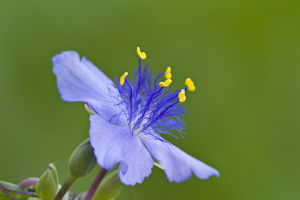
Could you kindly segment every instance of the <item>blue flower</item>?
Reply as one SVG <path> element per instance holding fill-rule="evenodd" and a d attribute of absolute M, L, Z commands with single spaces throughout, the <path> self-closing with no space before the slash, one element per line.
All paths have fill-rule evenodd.
<path fill-rule="evenodd" d="M 121 181 L 127 185 L 134 185 L 141 182 L 151 174 L 153 164 L 157 164 L 161 166 L 170 182 L 181 182 L 190 178 L 192 174 L 201 179 L 206 179 L 211 176 L 215 176 L 219 177 L 219 172 L 211 167 L 189 155 L 163 138 L 161 134 L 172 134 L 173 129 L 177 131 L 182 135 L 185 124 L 181 119 L 186 110 L 183 103 L 186 99 L 185 94 L 185 90 L 195 90 L 194 83 L 188 78 L 186 82 L 187 88 L 182 90 L 171 91 L 169 86 L 171 83 L 171 68 L 167 68 L 166 72 L 157 75 L 151 71 L 148 66 L 142 67 L 141 60 L 147 55 L 138 48 L 139 64 L 136 71 L 133 70 L 133 79 L 127 78 L 127 71 L 120 79 L 116 78 L 114 83 L 101 71 L 88 60 L 84 57 L 80 60 L 78 53 L 74 51 L 66 51 L 53 57 L 53 71 L 57 78 L 57 86 L 63 100 L 70 102 L 86 102 L 88 107 L 92 114 L 90 117 L 90 141 L 99 165 L 106 170 L 110 170 L 119 163 L 119 176 Z M 161 82 L 158 81 L 164 79 L 166 80 Z"/>

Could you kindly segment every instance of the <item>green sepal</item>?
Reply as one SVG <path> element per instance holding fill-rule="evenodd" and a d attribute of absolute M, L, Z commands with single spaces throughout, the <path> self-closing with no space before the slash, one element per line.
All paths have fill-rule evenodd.
<path fill-rule="evenodd" d="M 120 194 L 122 185 L 123 185 L 119 178 L 118 174 L 118 170 L 115 170 L 104 178 L 94 194 L 94 195 L 92 198 L 92 200 L 107 200 L 116 199 L 119 195 Z"/>

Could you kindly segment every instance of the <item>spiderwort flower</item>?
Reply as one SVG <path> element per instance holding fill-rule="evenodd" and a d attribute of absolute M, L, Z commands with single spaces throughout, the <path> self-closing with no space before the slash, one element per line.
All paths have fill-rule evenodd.
<path fill-rule="evenodd" d="M 167 177 L 170 182 L 181 182 L 187 180 L 194 173 L 199 179 L 206 179 L 211 176 L 215 176 L 219 177 L 219 172 L 211 167 L 189 155 L 177 147 L 171 144 L 162 137 L 161 134 L 172 134 L 173 129 L 177 131 L 182 135 L 185 124 L 180 118 L 186 111 L 183 103 L 186 99 L 185 92 L 195 90 L 194 82 L 190 79 L 186 79 L 187 88 L 171 92 L 170 87 L 172 74 L 170 67 L 164 72 L 155 77 L 155 73 L 152 73 L 148 66 L 142 67 L 141 60 L 146 58 L 146 54 L 137 47 L 137 52 L 139 56 L 139 64 L 136 71 L 133 69 L 133 80 L 127 77 L 128 73 L 126 71 L 120 78 L 115 78 L 115 84 L 101 71 L 94 65 L 84 57 L 80 60 L 78 53 L 74 51 L 66 51 L 53 57 L 53 71 L 57 78 L 57 86 L 63 100 L 70 102 L 84 102 L 88 103 L 86 107 L 90 114 L 90 141 L 99 165 L 106 170 L 110 170 L 119 163 L 119 176 L 121 181 L 127 185 L 134 185 L 143 182 L 144 178 L 150 176 L 153 164 L 158 163 L 164 170 Z M 165 78 L 165 81 L 158 81 Z"/>

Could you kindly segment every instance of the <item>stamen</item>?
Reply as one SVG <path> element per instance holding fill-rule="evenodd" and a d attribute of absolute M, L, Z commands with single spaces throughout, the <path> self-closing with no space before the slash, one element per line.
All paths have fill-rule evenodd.
<path fill-rule="evenodd" d="M 137 47 L 137 53 L 141 59 L 145 59 L 146 57 L 146 53 L 145 52 L 141 52 L 140 49 L 140 47 Z"/>
<path fill-rule="evenodd" d="M 174 130 L 178 131 L 182 136 L 185 124 L 181 119 L 181 117 L 186 111 L 185 107 L 180 104 L 180 99 L 182 103 L 186 99 L 185 95 L 178 97 L 180 90 L 172 92 L 170 87 L 169 87 L 172 82 L 171 78 L 172 76 L 170 67 L 167 67 L 166 70 L 159 74 L 155 78 L 155 73 L 151 72 L 147 65 L 143 69 L 141 62 L 146 56 L 146 54 L 142 52 L 138 46 L 137 49 L 137 53 L 139 57 L 139 64 L 137 70 L 133 70 L 133 79 L 127 78 L 127 72 L 119 79 L 115 79 L 119 84 L 114 85 L 118 89 L 118 93 L 112 93 L 112 97 L 118 99 L 117 105 L 122 107 L 120 115 L 124 115 L 129 128 L 133 134 L 138 134 L 142 132 L 146 134 L 170 134 Z M 163 81 L 159 80 L 163 79 Z"/>
<path fill-rule="evenodd" d="M 195 91 L 195 89 L 194 82 L 189 78 L 187 78 L 185 82 L 185 85 L 187 85 L 187 89 L 190 91 Z"/>
<path fill-rule="evenodd" d="M 169 66 L 166 70 L 165 77 L 167 79 L 171 79 L 172 75 L 171 73 L 171 69 Z"/>
<path fill-rule="evenodd" d="M 149 127 L 154 123 L 157 122 L 155 121 L 161 117 L 159 116 L 161 116 L 169 109 L 178 103 L 178 101 L 170 105 L 166 108 L 159 114 L 158 115 L 151 123 L 146 126 L 144 126 L 144 127 L 141 131 L 141 132 Z M 156 109 L 155 114 L 156 112 L 156 111 L 159 109 Z"/>
<path fill-rule="evenodd" d="M 185 90 L 183 88 L 179 94 L 178 93 L 179 102 L 181 103 L 185 102 L 186 98 L 185 94 Z"/>
<path fill-rule="evenodd" d="M 128 72 L 125 72 L 120 78 L 120 85 L 123 85 L 125 81 L 126 76 L 127 78 Z"/>
<path fill-rule="evenodd" d="M 158 84 L 162 87 L 168 87 L 172 82 L 172 80 L 171 79 L 167 79 L 165 82 L 161 82 Z"/>

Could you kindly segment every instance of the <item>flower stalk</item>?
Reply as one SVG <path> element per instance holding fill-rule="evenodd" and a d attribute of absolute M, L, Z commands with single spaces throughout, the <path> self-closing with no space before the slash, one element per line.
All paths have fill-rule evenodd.
<path fill-rule="evenodd" d="M 92 200 L 107 200 L 116 199 L 119 195 L 121 191 L 122 185 L 123 185 L 119 178 L 118 174 L 118 170 L 116 170 L 107 175 L 105 177 L 101 182 L 101 183 L 98 187 L 92 198 Z"/>
<path fill-rule="evenodd" d="M 96 177 L 89 190 L 84 200 L 91 200 L 98 187 L 103 179 L 107 172 L 108 171 L 102 168 L 101 169 Z"/>
<path fill-rule="evenodd" d="M 58 193 L 56 195 L 54 199 L 55 200 L 61 200 L 68 191 L 74 182 L 76 181 L 77 177 L 76 177 L 70 173 L 69 173 L 67 178 L 63 185 L 60 189 Z"/>

